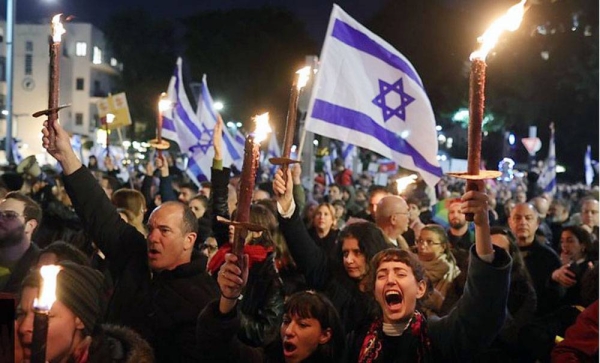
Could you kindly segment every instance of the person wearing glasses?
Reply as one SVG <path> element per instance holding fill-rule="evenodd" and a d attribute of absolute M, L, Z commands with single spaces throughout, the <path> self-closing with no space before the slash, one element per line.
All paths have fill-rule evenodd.
<path fill-rule="evenodd" d="M 375 221 L 378 227 L 381 229 L 390 245 L 408 251 L 410 250 L 408 244 L 402 235 L 404 233 L 408 230 L 409 222 L 409 207 L 405 200 L 401 197 L 392 195 L 382 198 L 379 202 L 375 214 Z"/>
<path fill-rule="evenodd" d="M 461 275 L 461 271 L 457 264 L 456 260 L 450 249 L 447 234 L 442 226 L 434 224 L 427 224 L 422 229 L 419 238 L 416 242 L 418 259 L 423 266 L 427 279 L 431 284 L 433 288 L 431 294 L 423 300 L 423 307 L 428 316 L 445 316 L 452 308 L 458 299 L 462 294 L 462 288 L 465 282 L 456 280 Z"/>
<path fill-rule="evenodd" d="M 21 283 L 31 268 L 37 261 L 39 250 L 36 244 L 32 242 L 32 236 L 41 221 L 42 211 L 39 205 L 32 199 L 19 192 L 14 191 L 7 194 L 4 199 L 0 201 L 0 292 L 5 293 L 16 294 L 20 289 Z"/>

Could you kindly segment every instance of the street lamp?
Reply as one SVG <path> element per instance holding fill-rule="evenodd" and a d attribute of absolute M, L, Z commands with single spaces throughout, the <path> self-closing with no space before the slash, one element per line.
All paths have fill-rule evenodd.
<path fill-rule="evenodd" d="M 223 102 L 219 101 L 215 101 L 213 104 L 213 106 L 216 111 L 220 111 L 223 110 L 224 106 Z"/>

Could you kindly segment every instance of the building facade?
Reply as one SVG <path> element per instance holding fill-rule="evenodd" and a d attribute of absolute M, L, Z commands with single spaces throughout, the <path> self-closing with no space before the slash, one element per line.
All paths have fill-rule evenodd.
<path fill-rule="evenodd" d="M 88 23 L 65 23 L 66 32 L 62 37 L 62 47 L 60 63 L 60 105 L 68 104 L 71 106 L 60 111 L 59 118 L 64 128 L 74 135 L 79 135 L 84 139 L 95 139 L 95 133 L 99 123 L 96 104 L 98 100 L 116 91 L 122 65 L 110 54 L 103 34 L 99 29 Z M 35 118 L 31 116 L 34 112 L 48 108 L 49 73 L 49 51 L 50 21 L 44 24 L 16 24 L 14 35 L 13 90 L 13 137 L 19 140 L 19 150 L 22 156 L 36 155 L 40 163 L 52 162 L 41 145 L 41 130 L 45 117 Z M 6 22 L 0 20 L 1 40 L 4 46 L 0 46 L 0 108 L 5 111 L 6 85 L 6 43 L 5 34 Z M 0 132 L 6 136 L 6 117 L 3 115 L 0 121 Z M 2 149 L 0 159 L 6 160 Z"/>

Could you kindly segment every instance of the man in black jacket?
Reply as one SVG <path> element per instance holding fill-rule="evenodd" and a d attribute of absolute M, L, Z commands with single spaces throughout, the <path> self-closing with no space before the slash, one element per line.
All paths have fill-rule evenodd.
<path fill-rule="evenodd" d="M 41 207 L 32 199 L 17 191 L 9 192 L 0 202 L 0 292 L 15 294 L 20 290 L 22 281 L 32 267 L 37 261 L 39 250 L 36 244 L 32 242 L 32 236 L 40 222 L 42 217 Z"/>
<path fill-rule="evenodd" d="M 107 321 L 129 326 L 141 334 L 153 348 L 158 362 L 177 362 L 202 361 L 202 355 L 195 347 L 195 325 L 198 314 L 209 302 L 218 296 L 218 288 L 211 277 L 205 272 L 206 257 L 193 253 L 193 246 L 196 238 L 197 220 L 189 208 L 180 202 L 165 202 L 153 211 L 148 222 L 149 232 L 147 239 L 133 227 L 121 220 L 120 216 L 92 175 L 79 161 L 71 147 L 68 135 L 59 124 L 55 123 L 51 139 L 47 124 L 43 131 L 43 145 L 54 158 L 61 164 L 64 175 L 65 187 L 86 230 L 105 255 L 110 265 L 110 273 L 116 283 L 107 313 Z"/>

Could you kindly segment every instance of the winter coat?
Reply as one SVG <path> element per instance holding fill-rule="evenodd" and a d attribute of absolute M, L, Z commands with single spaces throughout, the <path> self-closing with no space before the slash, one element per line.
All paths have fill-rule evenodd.
<path fill-rule="evenodd" d="M 30 270 L 37 262 L 40 251 L 37 245 L 32 241 L 29 247 L 13 269 L 6 284 L 0 291 L 4 293 L 18 294 L 21 289 L 21 284 L 24 278 L 26 277 Z"/>
<path fill-rule="evenodd" d="M 134 331 L 125 327 L 106 324 L 101 326 L 101 333 L 94 336 L 88 352 L 88 356 L 87 360 L 78 361 L 78 363 L 152 363 L 155 361 L 152 349 L 146 341 Z"/>
<path fill-rule="evenodd" d="M 65 187 L 86 230 L 104 254 L 110 266 L 110 272 L 115 284 L 114 291 L 108 307 L 106 321 L 130 327 L 140 334 L 153 348 L 158 362 L 166 362 L 201 361 L 202 356 L 195 347 L 195 324 L 198 314 L 208 303 L 219 295 L 218 286 L 205 270 L 206 266 L 206 257 L 199 254 L 193 255 L 191 262 L 180 265 L 174 269 L 152 273 L 148 264 L 146 238 L 132 226 L 123 221 L 96 180 L 86 168 L 82 167 L 75 172 L 64 177 Z"/>

